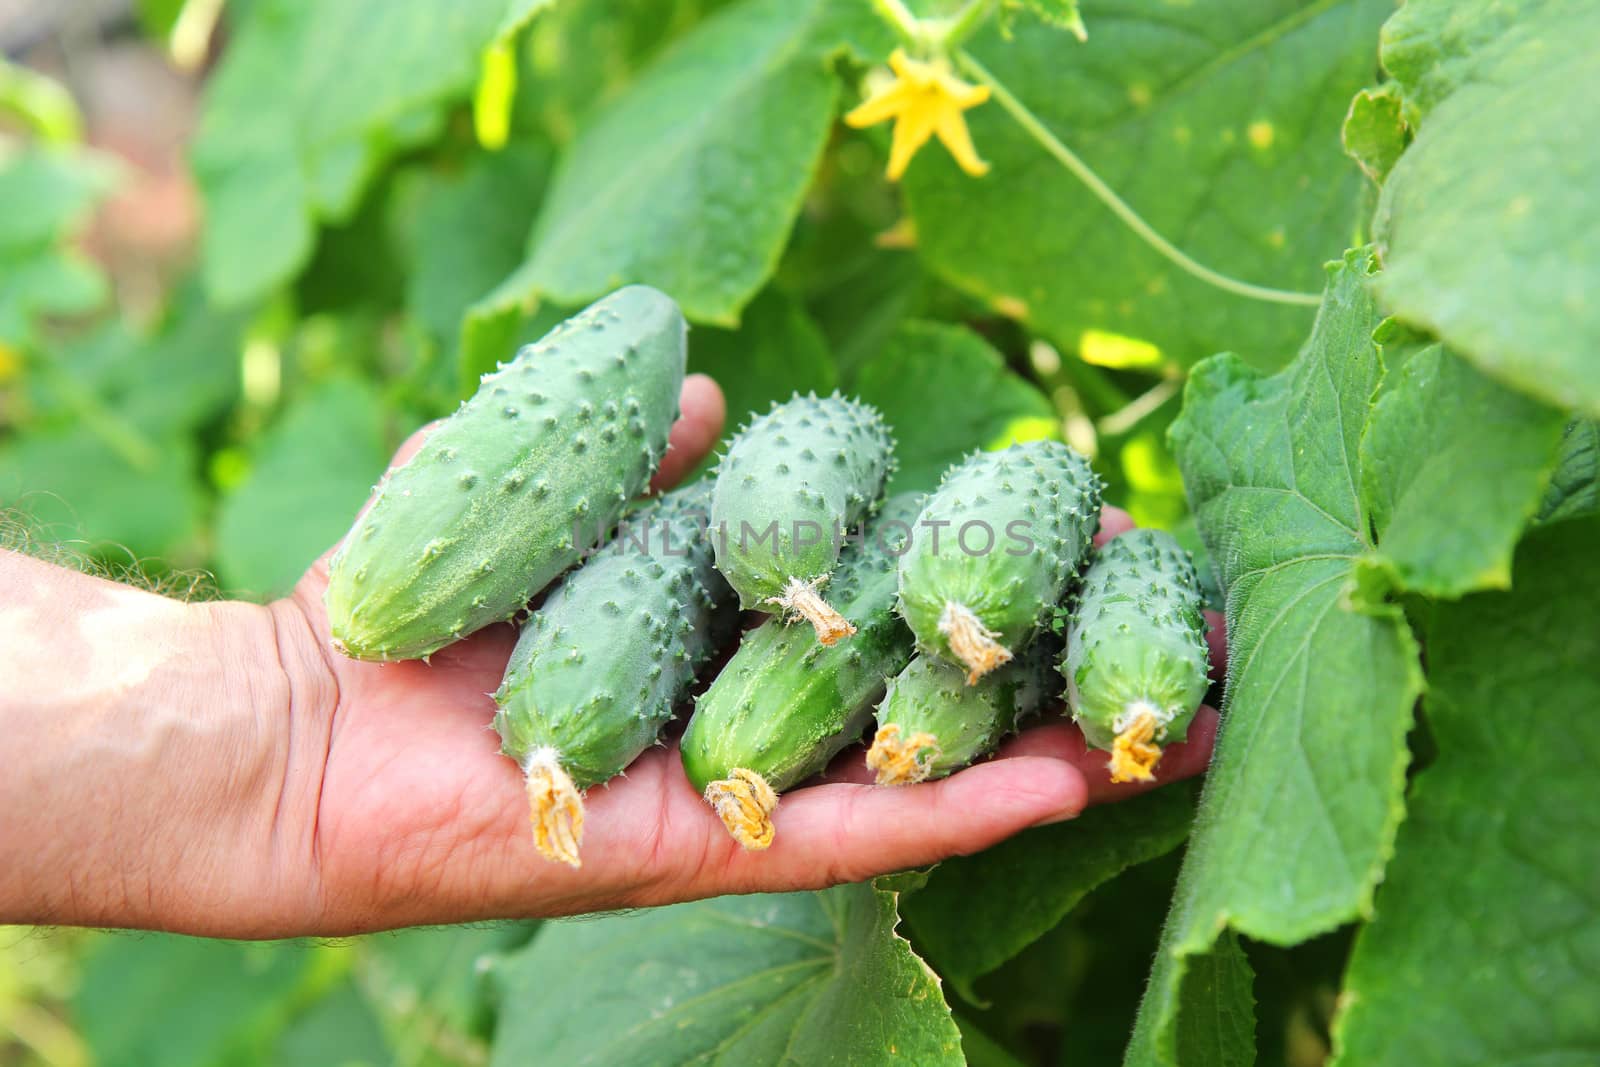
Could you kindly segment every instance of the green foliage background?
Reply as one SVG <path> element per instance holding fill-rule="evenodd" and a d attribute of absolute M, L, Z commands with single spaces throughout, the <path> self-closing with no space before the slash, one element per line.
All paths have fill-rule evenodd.
<path fill-rule="evenodd" d="M 1600 627 L 1592 603 L 1600 581 L 1600 199 L 1595 192 L 1600 14 L 1585 0 L 1230 0 L 1021 2 L 966 43 L 969 53 L 1161 233 L 1204 264 L 1256 285 L 1323 293 L 1321 307 L 1255 301 L 1202 283 L 1139 240 L 995 102 L 969 114 L 990 174 L 975 181 L 930 146 L 897 190 L 881 179 L 888 137 L 837 123 L 897 39 L 867 0 L 231 0 L 189 156 L 207 214 L 194 261 L 150 316 L 131 317 L 76 237 L 122 176 L 78 142 L 71 102 L 21 68 L 1 67 L 0 238 L 0 505 L 24 517 L 33 537 L 159 584 L 203 568 L 224 596 L 274 597 L 340 534 L 404 434 L 453 408 L 485 369 L 580 305 L 633 280 L 667 289 L 692 319 L 691 364 L 723 383 L 732 425 L 794 390 L 843 388 L 881 407 L 900 441 L 897 489 L 927 487 L 963 451 L 1058 435 L 1093 456 L 1115 503 L 1207 550 L 1233 647 L 1216 758 L 1204 789 L 1172 788 L 914 875 L 810 894 L 719 900 L 577 923 L 409 932 L 339 944 L 244 945 L 155 936 L 0 932 L 1 1064 L 512 1063 L 1585 1064 L 1600 1058 L 1600 816 L 1585 775 L 1600 759 Z M 143 26 L 160 43 L 193 4 L 146 1 Z M 1062 30 L 1081 9 L 1087 43 Z"/>

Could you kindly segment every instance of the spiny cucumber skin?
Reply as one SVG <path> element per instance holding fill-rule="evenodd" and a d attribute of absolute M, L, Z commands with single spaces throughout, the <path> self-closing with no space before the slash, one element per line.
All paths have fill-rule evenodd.
<path fill-rule="evenodd" d="M 705 662 L 734 631 L 737 619 L 732 592 L 713 565 L 709 538 L 703 536 L 710 493 L 703 482 L 669 494 L 625 519 L 622 536 L 568 574 L 524 626 L 495 699 L 500 708 L 493 723 L 502 740 L 502 751 L 522 765 L 535 750 L 551 748 L 578 790 L 612 779 L 654 742 Z"/>
<path fill-rule="evenodd" d="M 1003 738 L 1016 731 L 1021 720 L 1035 713 L 1061 692 L 1055 664 L 1060 648 L 1059 640 L 1043 633 L 1022 654 L 973 685 L 966 685 L 964 670 L 935 657 L 919 655 L 891 681 L 876 716 L 878 727 L 898 726 L 902 740 L 923 732 L 938 740 L 939 751 L 929 764 L 925 781 L 945 777 L 992 751 Z"/>
<path fill-rule="evenodd" d="M 912 656 L 912 637 L 894 614 L 895 570 L 893 557 L 921 502 L 917 495 L 901 495 L 885 504 L 861 547 L 848 549 L 841 560 L 830 589 L 836 606 L 858 629 L 852 640 L 832 647 L 819 645 L 806 630 L 773 618 L 746 634 L 737 651 L 699 700 L 680 746 L 688 778 L 698 793 L 736 768 L 755 771 L 778 793 L 821 771 L 837 752 L 861 737 L 887 679 L 900 671 Z"/>
<path fill-rule="evenodd" d="M 743 608 L 770 610 L 769 599 L 782 597 L 791 578 L 809 582 L 832 573 L 841 551 L 835 530 L 858 524 L 878 501 L 892 465 L 893 442 L 879 412 L 868 405 L 836 395 L 823 398 L 795 395 L 739 431 L 718 466 L 711 515 L 718 566 L 739 594 Z M 776 536 L 757 540 L 775 523 Z M 824 596 L 833 601 L 834 590 L 823 588 Z"/>
<path fill-rule="evenodd" d="M 389 474 L 331 562 L 326 600 L 334 643 L 349 656 L 372 660 L 420 658 L 490 623 L 511 618 L 536 593 L 579 559 L 584 546 L 573 531 L 608 527 L 646 483 L 665 451 L 684 373 L 686 323 L 671 299 L 648 287 L 630 286 L 591 305 L 484 378 L 476 394 L 432 432 L 411 462 Z"/>
<path fill-rule="evenodd" d="M 1140 529 L 1121 534 L 1101 547 L 1084 576 L 1071 613 L 1061 671 L 1067 682 L 1068 703 L 1090 746 L 1110 751 L 1129 708 L 1142 702 L 1154 708 L 1159 725 L 1156 740 L 1162 744 L 1182 741 L 1208 686 L 1208 659 L 1201 587 L 1190 556 L 1163 530 Z"/>
<path fill-rule="evenodd" d="M 975 453 L 948 471 L 918 517 L 913 545 L 899 563 L 899 610 L 917 638 L 919 651 L 961 664 L 938 625 L 947 602 L 968 608 L 1007 650 L 1023 647 L 1054 612 L 1090 549 L 1099 525 L 1102 483 L 1083 456 L 1061 442 L 1035 440 L 999 451 Z M 969 534 L 970 555 L 957 540 L 967 523 L 983 523 Z M 1013 529 L 1033 542 L 1032 550 L 1009 536 Z M 980 552 L 987 540 L 985 529 L 993 531 L 994 544 Z M 937 548 L 933 539 L 934 523 L 941 523 Z"/>

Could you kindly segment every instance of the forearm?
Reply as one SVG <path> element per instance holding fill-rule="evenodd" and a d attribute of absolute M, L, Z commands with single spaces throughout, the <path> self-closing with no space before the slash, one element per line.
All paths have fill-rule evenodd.
<path fill-rule="evenodd" d="M 150 927 L 240 933 L 236 915 L 242 900 L 270 898 L 286 888 L 259 884 L 265 864 L 255 861 L 274 848 L 290 748 L 288 683 L 277 662 L 274 620 L 267 609 L 241 604 L 189 605 L 0 551 L 0 892 L 0 922 Z"/>

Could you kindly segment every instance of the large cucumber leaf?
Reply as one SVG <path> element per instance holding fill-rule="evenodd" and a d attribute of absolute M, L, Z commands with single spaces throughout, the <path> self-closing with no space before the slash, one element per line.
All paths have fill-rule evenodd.
<path fill-rule="evenodd" d="M 1392 0 L 1260 0 L 1193 0 L 1180 4 L 1152 4 L 1145 0 L 1085 1 L 1086 45 L 1034 20 L 1019 20 L 1010 40 L 991 29 L 972 41 L 972 51 L 988 69 L 1167 238 L 1209 266 L 1256 283 L 1291 289 L 1320 285 L 1316 264 L 1348 245 L 1364 179 L 1341 153 L 1339 129 L 1350 96 L 1372 79 L 1379 25 L 1393 9 Z M 1181 272 L 1137 238 L 993 102 L 968 113 L 975 143 L 993 169 L 980 180 L 963 175 L 939 150 L 924 151 L 913 164 L 904 183 L 922 254 L 939 274 L 1024 320 L 1067 351 L 1093 349 L 1100 339 L 1134 338 L 1184 366 L 1227 347 L 1258 363 L 1280 362 L 1309 326 L 1311 310 L 1230 296 Z"/>
<path fill-rule="evenodd" d="M 1590 297 L 1600 285 L 1600 202 L 1594 195 L 1594 173 L 1600 166 L 1600 109 L 1592 105 L 1600 90 L 1600 7 L 1585 0 L 1412 0 L 1385 29 L 1384 63 L 1405 89 L 1410 112 L 1421 119 L 1416 139 L 1396 165 L 1384 187 L 1374 228 L 1386 269 L 1375 281 L 1384 303 L 1408 321 L 1424 326 L 1489 375 L 1558 406 L 1600 415 L 1600 306 Z"/>
<path fill-rule="evenodd" d="M 1401 815 L 1407 732 L 1421 683 L 1415 642 L 1397 611 L 1357 613 L 1344 598 L 1356 562 L 1371 549 L 1367 511 L 1361 498 L 1359 449 L 1383 367 L 1370 335 L 1378 319 L 1366 286 L 1366 255 L 1354 252 L 1333 271 L 1316 326 L 1297 359 L 1277 376 L 1263 377 L 1234 356 L 1219 356 L 1196 367 L 1172 435 L 1200 529 L 1227 596 L 1230 660 L 1223 724 L 1176 897 L 1128 1056 L 1129 1064 L 1203 1063 L 1182 1016 L 1193 1000 L 1184 975 L 1196 957 L 1206 957 L 1226 927 L 1272 942 L 1293 944 L 1366 913 Z"/>
<path fill-rule="evenodd" d="M 496 1067 L 536 1063 L 622 1067 L 641 1065 L 721 1064 L 749 1067 L 797 1063 L 904 1063 L 927 1067 L 963 1064 L 959 1033 L 934 974 L 896 931 L 898 893 L 859 883 L 821 892 L 722 898 L 600 919 L 549 925 L 524 949 L 501 964 L 502 1010 L 491 1063 Z"/>
<path fill-rule="evenodd" d="M 1432 596 L 1456 597 L 1472 589 L 1508 586 L 1513 551 L 1524 527 L 1538 509 L 1566 419 L 1562 413 L 1500 385 L 1437 344 L 1409 357 L 1397 373 L 1392 371 L 1376 406 L 1360 453 L 1362 486 L 1379 546 L 1371 562 L 1394 585 Z"/>
<path fill-rule="evenodd" d="M 1553 524 L 1530 535 L 1517 554 L 1511 591 L 1482 594 L 1438 607 L 1428 627 L 1429 691 L 1425 709 L 1438 754 L 1415 783 L 1392 862 L 1376 900 L 1377 918 L 1360 933 L 1349 967 L 1336 1034 L 1340 1064 L 1405 1063 L 1420 1067 L 1585 1064 L 1600 1061 L 1600 1016 L 1595 1011 L 1594 986 L 1600 967 L 1600 818 L 1588 769 L 1600 761 L 1600 632 L 1592 593 L 1600 584 L 1600 521 L 1591 518 Z"/>
<path fill-rule="evenodd" d="M 1394 588 L 1452 596 L 1505 583 L 1512 546 L 1534 512 L 1555 457 L 1560 415 L 1503 391 L 1440 348 L 1404 345 L 1405 365 L 1389 382 L 1373 336 L 1377 315 L 1370 292 L 1370 255 L 1357 250 L 1334 268 L 1313 335 L 1292 365 L 1269 379 L 1222 355 L 1197 367 L 1172 434 L 1201 533 L 1226 591 L 1231 653 L 1222 730 L 1182 878 L 1129 1054 L 1129 1063 L 1208 1062 L 1183 1019 L 1192 995 L 1184 971 L 1229 928 L 1269 942 L 1290 945 L 1368 914 L 1402 814 L 1407 731 L 1422 682 L 1411 628 L 1385 597 Z M 1447 530 L 1423 537 L 1426 516 L 1442 514 Z"/>
<path fill-rule="evenodd" d="M 824 146 L 836 106 L 839 82 L 830 69 L 833 54 L 846 48 L 873 56 L 888 50 L 887 32 L 868 6 L 849 0 L 740 0 L 707 19 L 664 51 L 621 93 L 585 120 L 560 163 L 532 234 L 526 263 L 485 301 L 485 312 L 513 313 L 539 296 L 565 304 L 584 304 L 623 283 L 649 283 L 670 293 L 694 321 L 730 327 L 774 270 Z"/>

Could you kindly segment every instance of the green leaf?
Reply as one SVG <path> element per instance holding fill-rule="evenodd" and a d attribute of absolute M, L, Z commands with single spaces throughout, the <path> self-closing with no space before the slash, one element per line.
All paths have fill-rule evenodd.
<path fill-rule="evenodd" d="M 1336 1034 L 1339 1064 L 1483 1065 L 1584 1064 L 1600 1059 L 1600 1018 L 1594 1011 L 1594 979 L 1600 965 L 1600 852 L 1593 846 L 1600 828 L 1590 769 L 1600 758 L 1600 627 L 1596 627 L 1593 590 L 1600 586 L 1600 521 L 1584 519 L 1543 528 L 1529 535 L 1516 556 L 1514 588 L 1439 606 L 1429 628 L 1429 693 L 1425 708 L 1438 756 L 1418 777 L 1378 900 L 1376 918 L 1360 933 L 1349 965 Z"/>
<path fill-rule="evenodd" d="M 27 344 L 32 338 L 34 320 L 40 316 L 78 314 L 96 309 L 108 294 L 102 274 L 78 253 L 63 246 L 112 187 L 116 172 L 100 157 L 64 149 L 34 149 L 7 156 L 0 143 L 0 203 L 17 208 L 0 212 L 0 348 Z"/>
<path fill-rule="evenodd" d="M 484 1062 L 488 1049 L 483 1039 L 491 1022 L 491 996 L 487 977 L 500 954 L 524 946 L 537 924 L 513 923 L 489 927 L 422 928 L 367 936 L 358 943 L 355 968 L 358 981 L 381 1020 L 394 1048 L 414 1051 L 431 1050 L 439 1061 Z"/>
<path fill-rule="evenodd" d="M 1409 142 L 1409 129 L 1402 112 L 1402 98 L 1392 82 L 1374 89 L 1364 89 L 1356 94 L 1345 117 L 1341 136 L 1345 151 L 1374 183 L 1381 185 Z"/>
<path fill-rule="evenodd" d="M 1247 1067 L 1254 1062 L 1256 1049 L 1253 986 L 1255 975 L 1235 933 L 1225 929 L 1211 950 L 1190 959 L 1182 991 L 1182 1002 L 1178 1015 L 1177 1047 L 1184 1067 Z"/>
<path fill-rule="evenodd" d="M 285 1067 L 304 1064 L 316 1064 L 328 1067 L 390 1067 L 398 1061 L 372 1010 L 348 977 L 319 997 L 282 1032 L 273 1051 L 272 1061 Z M 414 1059 L 399 1062 L 414 1063 Z"/>
<path fill-rule="evenodd" d="M 860 398 L 880 408 L 895 435 L 897 468 L 888 492 L 932 490 L 945 470 L 975 449 L 1001 449 L 1019 441 L 1060 438 L 1059 422 L 1048 400 L 1030 383 L 1007 368 L 1001 355 L 974 333 L 959 327 L 934 322 L 905 322 L 876 356 L 859 368 L 854 390 Z"/>
<path fill-rule="evenodd" d="M 530 947 L 504 963 L 502 1010 L 491 1063 L 497 1067 L 536 1062 L 614 1067 L 648 1064 L 719 1063 L 747 1067 L 795 1063 L 903 1063 L 929 1066 L 962 1064 L 959 1034 L 934 975 L 895 931 L 897 894 L 860 883 L 815 893 L 720 898 L 593 921 L 546 926 Z"/>
<path fill-rule="evenodd" d="M 41 374 L 29 379 L 30 399 L 37 413 L 49 419 L 79 410 L 72 393 L 87 392 L 132 427 L 156 436 L 192 430 L 207 423 L 233 404 L 239 395 L 241 354 L 245 315 L 215 311 L 204 303 L 195 289 L 185 288 L 164 320 L 149 334 L 140 334 L 124 319 L 113 319 L 100 329 L 59 349 L 59 373 L 71 377 L 68 384 L 55 375 Z"/>
<path fill-rule="evenodd" d="M 817 326 L 796 302 L 769 288 L 747 308 L 737 331 L 702 327 L 691 332 L 689 370 L 709 374 L 719 382 L 725 394 L 727 414 L 725 433 L 730 434 L 753 414 L 765 413 L 772 402 L 786 400 L 795 392 L 827 394 L 838 382 L 829 350 Z"/>
<path fill-rule="evenodd" d="M 1393 0 L 1268 0 L 1247 4 L 1218 0 L 1159 5 L 1142 0 L 1110 0 L 1084 8 L 1093 33 L 1086 46 L 1047 26 L 1023 20 L 1009 42 L 991 30 L 974 39 L 971 50 L 993 74 L 1164 236 L 1206 265 L 1247 281 L 1287 289 L 1312 289 L 1321 283 L 1315 265 L 1348 244 L 1363 181 L 1342 155 L 1336 135 L 1349 97 L 1370 81 L 1376 33 Z M 903 182 L 922 253 L 936 272 L 1051 338 L 1066 352 L 1129 340 L 1153 347 L 1167 360 L 1184 365 L 1228 347 L 1254 362 L 1279 362 L 1310 326 L 1310 310 L 1234 297 L 1184 274 L 1138 239 L 995 103 L 968 112 L 974 142 L 993 169 L 980 180 L 965 176 L 936 145 L 921 152 Z"/>
<path fill-rule="evenodd" d="M 1409 358 L 1376 405 L 1360 453 L 1362 487 L 1380 549 L 1365 564 L 1383 572 L 1397 588 L 1450 599 L 1477 588 L 1505 588 L 1510 584 L 1512 556 L 1520 534 L 1540 505 L 1565 420 L 1563 414 L 1501 386 L 1436 344 Z"/>
<path fill-rule="evenodd" d="M 362 382 L 334 379 L 296 401 L 257 442 L 252 469 L 244 482 L 223 499 L 218 517 L 216 555 L 219 578 L 228 590 L 265 598 L 287 592 L 311 563 L 344 533 L 383 470 L 388 454 L 384 446 L 385 411 L 373 388 Z"/>
<path fill-rule="evenodd" d="M 588 0 L 537 8 L 540 0 L 527 0 L 538 14 L 527 30 L 514 107 L 514 123 L 564 146 L 572 140 L 586 117 L 615 98 L 661 52 L 711 12 L 726 5 L 728 0 Z"/>
<path fill-rule="evenodd" d="M 1600 511 L 1600 420 L 1574 420 L 1565 429 L 1555 468 L 1538 516 L 1540 521 L 1552 521 Z"/>
<path fill-rule="evenodd" d="M 476 77 L 479 55 L 505 15 L 507 0 L 467 0 L 442 6 L 423 0 L 348 0 L 334 4 L 306 0 L 256 0 L 208 88 L 193 160 L 207 208 L 202 267 L 208 291 L 220 302 L 234 305 L 261 296 L 297 273 L 310 258 L 317 223 L 348 220 L 372 176 L 395 150 L 433 135 L 445 104 L 466 98 Z"/>
<path fill-rule="evenodd" d="M 624 283 L 652 284 L 673 296 L 692 320 L 730 327 L 737 324 L 741 310 L 772 274 L 829 132 L 839 88 L 828 62 L 832 53 L 863 36 L 877 47 L 885 32 L 869 8 L 844 0 L 741 0 L 699 25 L 658 58 L 624 92 L 586 122 L 560 164 L 530 241 L 527 265 L 516 274 L 516 294 L 524 301 L 536 294 L 567 304 L 584 304 Z"/>
<path fill-rule="evenodd" d="M 74 999 L 75 1015 L 98 1067 L 208 1067 L 250 1053 L 285 1027 L 296 1001 L 312 980 L 320 952 L 303 943 L 239 943 L 170 935 L 121 936 L 106 938 L 86 962 L 82 984 Z"/>
<path fill-rule="evenodd" d="M 1222 727 L 1173 907 L 1128 1057 L 1129 1063 L 1180 1063 L 1187 967 L 1209 951 L 1226 927 L 1277 944 L 1293 944 L 1367 913 L 1401 816 L 1408 727 L 1421 682 L 1415 641 L 1399 612 L 1379 606 L 1357 613 L 1344 595 L 1356 561 L 1371 548 L 1358 453 L 1383 365 L 1370 337 L 1378 319 L 1366 284 L 1367 253 L 1352 252 L 1334 269 L 1312 334 L 1292 365 L 1268 378 L 1227 354 L 1196 367 L 1172 436 L 1199 528 L 1226 592 L 1230 656 Z"/>
<path fill-rule="evenodd" d="M 923 889 L 905 898 L 906 921 L 940 973 L 960 989 L 968 989 L 975 979 L 1001 965 L 1059 923 L 1091 891 L 1132 866 L 1168 853 L 1186 837 L 1193 808 L 1191 791 L 1180 787 L 1157 790 L 1142 797 L 1092 808 L 1070 822 L 1030 830 L 976 855 L 948 860 L 934 870 Z"/>
<path fill-rule="evenodd" d="M 95 553 L 137 557 L 167 557 L 179 550 L 195 532 L 204 500 L 196 476 L 197 460 L 192 442 L 186 437 L 140 441 L 139 456 L 131 456 L 83 421 L 65 427 L 21 434 L 0 447 L 0 508 L 18 508 L 38 526 L 46 539 L 61 542 L 82 538 Z"/>
<path fill-rule="evenodd" d="M 436 342 L 452 350 L 459 338 L 466 309 L 490 291 L 521 262 L 525 238 L 542 196 L 550 162 L 549 151 L 538 143 L 520 142 L 495 153 L 474 153 L 457 173 L 450 174 L 420 169 L 408 174 L 404 189 L 393 201 L 393 218 L 405 233 L 413 266 L 406 282 L 406 306 Z"/>
<path fill-rule="evenodd" d="M 1422 101 L 1434 104 L 1385 184 L 1374 226 L 1386 269 L 1376 281 L 1383 304 L 1402 318 L 1426 328 L 1488 375 L 1558 406 L 1600 415 L 1600 307 L 1589 297 L 1600 285 L 1600 205 L 1593 195 L 1593 173 L 1600 164 L 1600 110 L 1590 105 L 1600 90 L 1600 69 L 1593 60 L 1600 43 L 1600 9 L 1588 3 L 1558 2 L 1498 5 L 1486 16 L 1483 2 L 1460 8 L 1451 0 L 1423 0 L 1402 9 L 1408 47 L 1397 57 L 1389 35 L 1385 63 L 1449 70 L 1451 92 L 1434 102 L 1442 87 L 1425 78 Z M 1488 34 L 1508 13 L 1514 12 L 1515 26 L 1502 34 Z M 1461 52 L 1463 30 L 1471 31 L 1472 50 Z"/>

